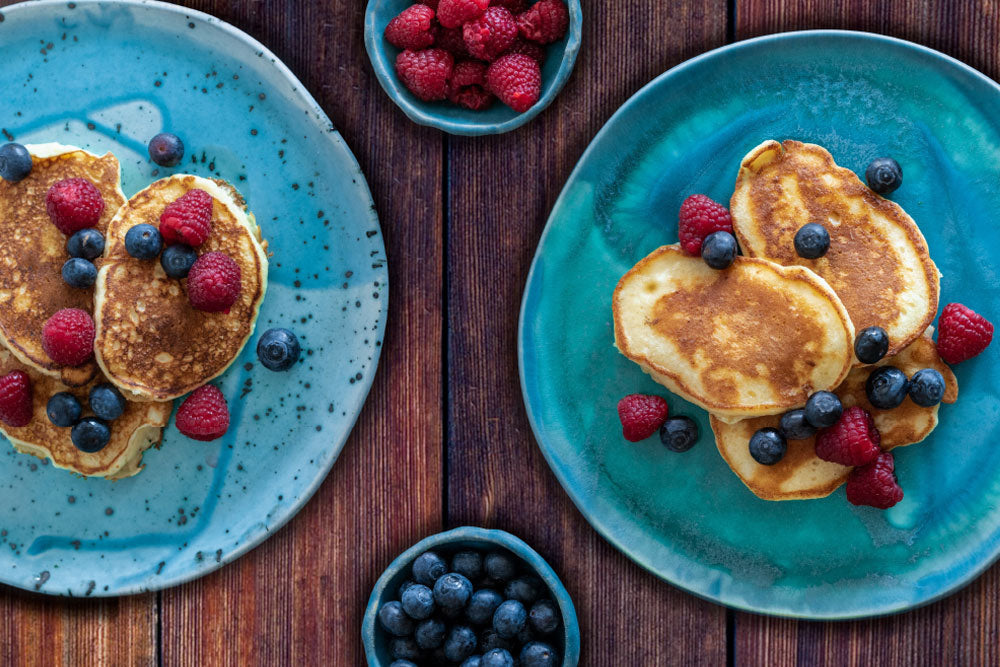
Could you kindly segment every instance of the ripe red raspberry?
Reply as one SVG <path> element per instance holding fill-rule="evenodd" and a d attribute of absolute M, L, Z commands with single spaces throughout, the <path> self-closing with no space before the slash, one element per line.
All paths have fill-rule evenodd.
<path fill-rule="evenodd" d="M 894 458 L 891 452 L 882 452 L 875 460 L 863 466 L 854 468 L 849 475 L 846 487 L 847 500 L 854 505 L 866 505 L 882 509 L 887 509 L 898 503 L 903 497 L 903 492 L 894 473 Z"/>
<path fill-rule="evenodd" d="M 95 324 L 90 314 L 83 310 L 75 308 L 66 308 L 58 311 L 47 320 L 42 329 L 42 344 L 45 352 L 55 363 L 67 366 L 80 366 L 92 357 L 95 334 Z"/>
<path fill-rule="evenodd" d="M 469 53 L 475 58 L 490 61 L 494 60 L 506 51 L 516 39 L 518 34 L 518 28 L 513 16 L 509 10 L 501 7 L 489 7 L 481 18 L 465 23 L 463 30 L 463 36 Z"/>
<path fill-rule="evenodd" d="M 444 100 L 447 96 L 447 83 L 452 71 L 454 62 L 452 55 L 443 49 L 436 48 L 419 51 L 406 50 L 400 53 L 396 61 L 396 70 L 402 82 L 411 92 L 424 101 Z"/>
<path fill-rule="evenodd" d="M 81 229 L 93 227 L 97 224 L 105 207 L 105 203 L 99 190 L 88 180 L 81 178 L 69 178 L 54 183 L 46 194 L 46 210 L 53 224 L 65 234 L 70 235 Z"/>
<path fill-rule="evenodd" d="M 956 364 L 978 355 L 991 343 L 994 326 L 987 320 L 962 304 L 950 303 L 945 306 L 938 320 L 937 350 L 941 358 L 949 364 Z"/>
<path fill-rule="evenodd" d="M 815 453 L 820 459 L 848 466 L 862 466 L 874 460 L 879 454 L 881 441 L 879 433 L 870 414 L 860 406 L 852 406 L 844 411 L 838 422 L 831 427 L 819 431 L 815 443 Z"/>
<path fill-rule="evenodd" d="M 178 409 L 175 419 L 175 425 L 182 434 L 190 438 L 201 441 L 209 441 L 214 440 L 224 435 L 228 429 L 230 421 L 230 417 L 227 403 L 221 391 L 215 385 L 206 385 L 197 389 L 186 398 Z"/>
<path fill-rule="evenodd" d="M 435 43 L 436 47 L 447 51 L 453 55 L 455 59 L 462 59 L 469 58 L 468 50 L 464 40 L 463 28 L 461 26 L 456 28 L 445 28 L 439 24 L 434 27 Z"/>
<path fill-rule="evenodd" d="M 685 253 L 692 256 L 700 256 L 702 242 L 709 234 L 719 231 L 733 232 L 732 220 L 729 211 L 722 205 L 701 194 L 696 194 L 688 197 L 681 205 L 678 225 L 680 246 Z"/>
<path fill-rule="evenodd" d="M 518 16 L 517 21 L 521 34 L 527 39 L 542 44 L 550 44 L 563 38 L 568 30 L 569 20 L 569 13 L 566 4 L 561 0 L 540 0 Z"/>
<path fill-rule="evenodd" d="M 502 102 L 518 112 L 525 112 L 537 102 L 541 93 L 541 72 L 538 62 L 529 56 L 518 54 L 509 54 L 501 57 L 490 66 L 487 73 L 487 86 Z"/>
<path fill-rule="evenodd" d="M 477 111 L 485 109 L 493 104 L 494 96 L 485 89 L 487 65 L 479 61 L 463 61 L 455 65 L 449 85 L 449 100 L 458 105 Z"/>
<path fill-rule="evenodd" d="M 21 427 L 26 425 L 31 421 L 33 414 L 32 389 L 30 377 L 23 370 L 14 370 L 0 378 L 0 421 L 12 427 Z"/>
<path fill-rule="evenodd" d="M 547 56 L 547 52 L 545 48 L 537 43 L 528 41 L 521 37 L 518 37 L 507 50 L 505 54 L 520 54 L 529 56 L 538 62 L 540 67 L 544 65 Z"/>
<path fill-rule="evenodd" d="M 442 26 L 449 28 L 456 28 L 481 16 L 490 4 L 490 0 L 440 0 L 437 9 L 437 17 Z"/>
<path fill-rule="evenodd" d="M 194 308 L 208 312 L 228 312 L 239 296 L 241 289 L 241 270 L 238 264 L 226 254 L 219 252 L 210 252 L 200 256 L 191 267 L 187 280 L 187 288 L 189 301 Z"/>
<path fill-rule="evenodd" d="M 424 4 L 416 4 L 404 10 L 389 22 L 384 33 L 385 38 L 393 45 L 401 49 L 419 50 L 431 46 L 435 40 L 432 30 L 435 13 L 434 9 Z"/>
<path fill-rule="evenodd" d="M 514 14 L 522 12 L 526 7 L 526 0 L 492 0 L 490 4 L 491 7 L 502 7 Z"/>
<path fill-rule="evenodd" d="M 623 427 L 623 435 L 629 442 L 636 442 L 649 437 L 658 431 L 665 422 L 668 416 L 668 404 L 662 397 L 650 395 L 632 394 L 621 399 L 618 404 L 618 414 Z"/>
<path fill-rule="evenodd" d="M 194 247 L 200 246 L 206 241 L 212 230 L 212 216 L 213 198 L 205 191 L 198 189 L 192 189 L 166 206 L 160 217 L 160 232 L 166 244 L 182 243 Z"/>

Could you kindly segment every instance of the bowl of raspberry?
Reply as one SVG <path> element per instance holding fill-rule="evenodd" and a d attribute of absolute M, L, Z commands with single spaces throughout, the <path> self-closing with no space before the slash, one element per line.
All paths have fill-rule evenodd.
<path fill-rule="evenodd" d="M 369 0 L 365 16 L 365 44 L 375 72 L 384 90 L 412 121 L 453 134 L 471 136 L 504 133 L 528 123 L 551 103 L 571 75 L 580 46 L 582 27 L 582 11 L 579 0 Z"/>

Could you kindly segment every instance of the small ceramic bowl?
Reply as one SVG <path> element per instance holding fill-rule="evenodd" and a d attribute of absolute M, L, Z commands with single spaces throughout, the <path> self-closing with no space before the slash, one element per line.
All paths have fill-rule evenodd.
<path fill-rule="evenodd" d="M 377 614 L 381 605 L 397 598 L 398 587 L 406 580 L 411 578 L 411 567 L 414 560 L 427 550 L 433 550 L 446 559 L 456 552 L 465 549 L 488 551 L 500 548 L 508 551 L 518 558 L 544 582 L 561 612 L 561 634 L 552 635 L 551 644 L 563 656 L 562 667 L 574 667 L 579 663 L 580 641 L 579 627 L 574 606 L 564 586 L 554 571 L 539 554 L 519 538 L 507 532 L 473 527 L 462 527 L 427 537 L 405 551 L 392 562 L 378 580 L 370 597 L 362 628 L 362 637 L 369 667 L 388 667 L 392 661 L 388 647 L 390 637 L 377 621 Z"/>
<path fill-rule="evenodd" d="M 395 60 L 400 51 L 384 39 L 385 26 L 399 13 L 413 4 L 415 0 L 369 0 L 366 11 L 364 31 L 366 48 L 380 84 L 392 100 L 416 123 L 437 128 L 452 134 L 472 136 L 504 133 L 528 123 L 549 105 L 563 87 L 572 72 L 580 46 L 582 29 L 582 12 L 580 0 L 565 0 L 571 14 L 568 35 L 562 40 L 546 47 L 547 57 L 542 70 L 542 93 L 538 102 L 526 112 L 518 113 L 498 101 L 486 111 L 472 111 L 447 102 L 424 102 L 412 94 L 399 80 L 395 71 Z"/>

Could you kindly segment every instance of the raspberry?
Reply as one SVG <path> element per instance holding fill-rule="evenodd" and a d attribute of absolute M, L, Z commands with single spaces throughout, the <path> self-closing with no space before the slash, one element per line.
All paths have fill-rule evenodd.
<path fill-rule="evenodd" d="M 447 82 L 452 72 L 454 61 L 452 55 L 443 49 L 436 48 L 419 51 L 405 50 L 398 55 L 396 62 L 396 70 L 402 82 L 411 92 L 424 101 L 444 100 L 447 96 Z"/>
<path fill-rule="evenodd" d="M 206 192 L 199 189 L 192 189 L 166 206 L 160 217 L 160 232 L 164 241 L 168 244 L 181 243 L 195 248 L 206 241 L 211 232 L 213 198 Z"/>
<path fill-rule="evenodd" d="M 437 9 L 437 17 L 442 26 L 449 28 L 456 28 L 483 15 L 490 3 L 489 0 L 440 0 Z"/>
<path fill-rule="evenodd" d="M 91 182 L 81 178 L 69 178 L 57 182 L 51 186 L 46 195 L 46 210 L 53 224 L 65 234 L 70 235 L 78 230 L 95 226 L 104 210 L 105 203 L 99 190 Z"/>
<path fill-rule="evenodd" d="M 385 30 L 384 36 L 391 44 L 401 49 L 419 50 L 431 46 L 435 40 L 432 28 L 435 11 L 429 6 L 422 4 L 416 4 L 406 9 L 390 21 Z"/>
<path fill-rule="evenodd" d="M 668 404 L 662 397 L 650 395 L 633 394 L 625 397 L 619 401 L 617 409 L 623 428 L 623 435 L 627 441 L 636 442 L 649 437 L 658 431 L 661 426 L 665 423 L 668 416 Z"/>
<path fill-rule="evenodd" d="M 485 109 L 493 104 L 494 96 L 485 89 L 487 65 L 479 61 L 463 61 L 455 65 L 449 85 L 449 100 L 456 104 L 476 111 Z"/>
<path fill-rule="evenodd" d="M 700 256 L 702 242 L 709 234 L 719 231 L 733 232 L 732 220 L 729 211 L 723 206 L 704 195 L 696 194 L 688 197 L 681 205 L 678 225 L 680 246 L 685 253 L 692 256 Z"/>
<path fill-rule="evenodd" d="M 569 20 L 569 14 L 566 4 L 561 0 L 540 0 L 516 18 L 521 34 L 527 39 L 542 44 L 550 44 L 563 38 L 568 30 Z"/>
<path fill-rule="evenodd" d="M 195 440 L 204 441 L 214 440 L 224 435 L 228 429 L 230 421 L 230 416 L 226 400 L 221 391 L 215 385 L 206 385 L 197 389 L 186 398 L 178 409 L 175 418 L 175 424 L 178 430 L 184 435 Z"/>
<path fill-rule="evenodd" d="M 529 56 L 538 62 L 540 67 L 544 65 L 547 55 L 546 49 L 540 45 L 534 42 L 530 42 L 519 36 L 506 51 L 507 54 L 520 54 Z"/>
<path fill-rule="evenodd" d="M 93 354 L 93 347 L 95 336 L 95 324 L 90 314 L 83 310 L 75 308 L 66 308 L 58 311 L 47 320 L 42 329 L 42 344 L 45 352 L 55 363 L 67 366 L 79 366 L 89 360 Z"/>
<path fill-rule="evenodd" d="M 241 270 L 238 264 L 226 254 L 219 252 L 210 252 L 200 256 L 191 267 L 187 280 L 187 288 L 189 301 L 194 308 L 208 312 L 228 312 L 239 296 L 241 289 Z"/>
<path fill-rule="evenodd" d="M 25 426 L 31 421 L 33 413 L 32 388 L 30 377 L 23 370 L 14 370 L 0 378 L 0 421 L 12 427 L 20 427 Z"/>
<path fill-rule="evenodd" d="M 541 91 L 541 72 L 538 62 L 528 56 L 520 54 L 509 54 L 501 57 L 490 66 L 487 73 L 487 86 L 502 102 L 518 112 L 525 112 L 538 101 Z"/>
<path fill-rule="evenodd" d="M 492 0 L 490 4 L 491 7 L 502 7 L 515 14 L 524 11 L 526 7 L 526 0 Z"/>
<path fill-rule="evenodd" d="M 463 30 L 463 36 L 469 53 L 475 58 L 490 61 L 494 60 L 508 49 L 518 36 L 518 28 L 513 16 L 509 10 L 501 7 L 489 7 L 480 19 L 465 23 Z"/>
<path fill-rule="evenodd" d="M 962 304 L 950 303 L 945 306 L 938 320 L 937 350 L 941 358 L 949 364 L 956 364 L 976 356 L 982 352 L 991 343 L 993 332 L 993 325 L 987 320 Z"/>
<path fill-rule="evenodd" d="M 436 11 L 440 0 L 419 0 L 419 4 L 425 5 Z"/>
<path fill-rule="evenodd" d="M 448 51 L 456 58 L 469 58 L 468 50 L 464 40 L 463 28 L 459 27 L 449 29 L 437 24 L 434 29 L 435 41 L 435 47 Z"/>
<path fill-rule="evenodd" d="M 880 449 L 880 435 L 869 412 L 858 406 L 852 406 L 844 411 L 837 423 L 831 427 L 820 430 L 815 440 L 815 453 L 820 459 L 848 466 L 860 466 L 870 463 L 878 456 Z"/>
<path fill-rule="evenodd" d="M 882 452 L 875 460 L 861 467 L 857 467 L 850 473 L 846 486 L 846 493 L 848 501 L 855 505 L 866 505 L 882 509 L 887 509 L 898 503 L 903 497 L 903 492 L 894 473 L 894 458 L 891 452 Z"/>

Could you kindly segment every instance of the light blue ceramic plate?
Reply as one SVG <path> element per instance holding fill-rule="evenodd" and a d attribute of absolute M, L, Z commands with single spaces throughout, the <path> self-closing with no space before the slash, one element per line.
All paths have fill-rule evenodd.
<path fill-rule="evenodd" d="M 283 64 L 256 40 L 210 16 L 161 3 L 78 0 L 74 2 L 31 2 L 1 10 L 0 35 L 3 134 L 21 143 L 54 141 L 117 154 L 122 164 L 125 194 L 130 195 L 165 173 L 183 171 L 230 180 L 244 194 L 271 246 L 270 284 L 256 332 L 283 325 L 300 335 L 304 359 L 288 373 L 271 373 L 257 363 L 254 338 L 219 384 L 229 399 L 233 424 L 225 438 L 208 444 L 188 440 L 170 426 L 160 450 L 147 452 L 142 474 L 117 483 L 75 477 L 3 445 L 0 457 L 0 582 L 45 593 L 78 596 L 117 595 L 161 588 L 195 578 L 237 558 L 284 524 L 312 495 L 336 459 L 362 406 L 377 366 L 388 299 L 385 249 L 369 192 L 356 160 L 320 108 Z M 173 170 L 157 170 L 146 155 L 146 141 L 162 129 L 178 133 L 188 146 L 184 163 Z"/>
<path fill-rule="evenodd" d="M 698 191 L 728 203 L 741 156 L 763 140 L 793 138 L 825 145 L 839 163 L 861 174 L 872 157 L 890 154 L 903 165 L 904 184 L 893 196 L 920 224 L 942 276 L 942 304 L 959 300 L 1000 324 L 1000 226 L 994 224 L 1000 205 L 1000 88 L 986 77 L 940 53 L 902 41 L 861 33 L 810 32 L 779 35 L 739 43 L 690 60 L 652 82 L 622 107 L 597 136 L 568 181 L 543 235 L 524 295 L 519 342 L 522 386 L 534 432 L 553 470 L 584 515 L 611 542 L 650 571 L 695 594 L 742 609 L 807 618 L 843 618 L 898 612 L 945 595 L 971 580 L 994 560 L 1000 549 L 1000 398 L 997 388 L 1000 344 L 955 368 L 961 392 L 957 403 L 940 408 L 940 426 L 924 443 L 896 451 L 896 467 L 906 498 L 889 512 L 850 506 L 842 489 L 827 499 L 773 503 L 759 500 L 748 491 L 717 454 L 704 411 L 671 396 L 671 412 L 694 416 L 701 426 L 701 441 L 689 454 L 671 454 L 654 438 L 633 446 L 622 439 L 615 409 L 619 397 L 634 392 L 666 393 L 612 347 L 611 294 L 618 279 L 636 261 L 661 244 L 676 241 L 676 215 L 683 198 Z"/>

